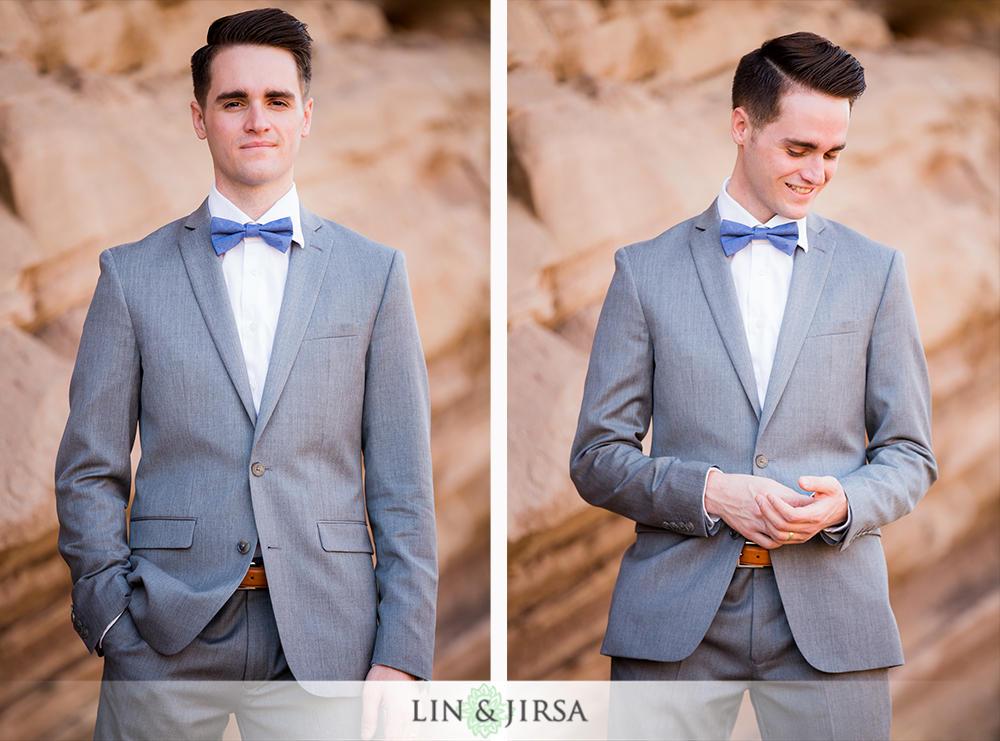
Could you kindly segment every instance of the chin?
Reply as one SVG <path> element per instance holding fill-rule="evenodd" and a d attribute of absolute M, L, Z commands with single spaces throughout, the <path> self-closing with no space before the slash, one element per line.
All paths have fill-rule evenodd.
<path fill-rule="evenodd" d="M 805 205 L 801 204 L 802 203 L 793 205 L 785 204 L 783 209 L 775 212 L 786 218 L 794 220 L 798 220 L 805 217 L 811 209 L 812 205 L 811 200 L 810 203 Z"/>
<path fill-rule="evenodd" d="M 249 171 L 244 171 L 239 174 L 239 180 L 247 185 L 256 186 L 269 182 L 274 179 L 275 175 L 271 171 L 254 170 Z"/>

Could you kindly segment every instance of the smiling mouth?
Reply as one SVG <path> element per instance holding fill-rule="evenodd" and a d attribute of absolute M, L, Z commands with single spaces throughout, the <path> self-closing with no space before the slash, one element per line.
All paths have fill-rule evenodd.
<path fill-rule="evenodd" d="M 816 189 L 812 187 L 805 187 L 797 186 L 786 183 L 786 186 L 795 193 L 802 195 L 807 195 L 813 192 Z"/>

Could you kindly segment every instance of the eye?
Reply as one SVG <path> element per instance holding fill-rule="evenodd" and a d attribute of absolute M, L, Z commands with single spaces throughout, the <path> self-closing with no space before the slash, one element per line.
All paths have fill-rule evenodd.
<path fill-rule="evenodd" d="M 805 156 L 806 152 L 798 150 L 788 149 L 787 152 L 789 156 L 798 158 Z"/>
<path fill-rule="evenodd" d="M 836 151 L 834 152 L 829 152 L 824 155 L 826 159 L 831 161 L 835 161 L 838 159 L 840 152 Z"/>

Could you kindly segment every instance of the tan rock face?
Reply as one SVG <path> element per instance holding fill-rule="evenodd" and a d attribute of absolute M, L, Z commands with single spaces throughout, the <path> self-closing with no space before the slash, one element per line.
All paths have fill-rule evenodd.
<path fill-rule="evenodd" d="M 533 363 L 512 367 L 507 381 L 516 393 L 508 393 L 508 468 L 519 472 L 516 483 L 520 488 L 515 496 L 509 496 L 507 538 L 515 542 L 529 534 L 555 526 L 575 513 L 586 508 L 586 504 L 573 495 L 573 488 L 562 471 L 568 464 L 574 430 L 573 426 L 564 424 L 566 417 L 577 413 L 586 370 L 586 356 L 558 335 L 533 323 L 527 323 L 511 331 L 508 340 L 508 352 L 517 357 L 531 357 Z"/>
<path fill-rule="evenodd" d="M 198 207 L 213 184 L 208 148 L 193 133 L 188 105 L 192 98 L 189 63 L 213 19 L 268 2 L 230 2 L 225 0 L 98 2 L 0 2 L 0 344 L 0 437 L 5 455 L 0 472 L 0 591 L 6 594 L 0 629 L 0 673 L 21 677 L 14 667 L 23 649 L 38 660 L 32 679 L 86 675 L 101 662 L 89 658 L 68 624 L 68 572 L 54 552 L 53 461 L 67 413 L 68 381 L 84 316 L 98 276 L 98 255 L 103 249 L 137 239 Z M 322 3 L 295 0 L 281 5 L 308 24 L 315 43 L 313 80 L 314 124 L 297 161 L 296 180 L 303 203 L 312 210 L 404 251 L 432 385 L 433 447 L 440 536 L 442 632 L 438 636 L 438 677 L 484 678 L 489 668 L 488 589 L 469 589 L 470 584 L 488 585 L 489 477 L 489 59 L 487 43 L 449 28 L 448 37 L 435 36 L 431 18 L 420 35 L 395 35 L 378 4 L 362 0 Z M 76 708 L 53 708 L 50 723 Z M 35 610 L 30 629 L 15 620 Z M 59 660 L 47 660 L 50 644 L 61 652 Z M 41 602 L 11 595 L 44 595 Z M 28 723 L 35 738 L 49 735 Z"/>
<path fill-rule="evenodd" d="M 51 431 L 64 424 L 68 409 L 68 392 L 71 363 L 58 355 L 41 341 L 12 326 L 0 327 L 0 345 L 4 348 L 3 361 L 0 365 L 0 387 L 5 391 L 0 397 L 0 419 L 5 420 L 0 432 L 0 446 L 5 452 L 4 486 L 0 488 L 0 509 L 4 514 L 0 538 L 0 551 L 32 542 L 51 530 L 55 517 L 55 502 L 51 495 L 52 485 L 51 472 L 59 440 Z"/>
<path fill-rule="evenodd" d="M 508 0 L 508 421 L 509 615 L 509 675 L 521 679 L 603 679 L 608 665 L 596 657 L 618 558 L 633 538 L 625 522 L 605 513 L 588 518 L 578 507 L 561 450 L 575 429 L 581 379 L 599 308 L 613 270 L 614 249 L 647 238 L 707 208 L 732 170 L 736 152 L 729 133 L 731 80 L 738 58 L 768 38 L 805 28 L 820 33 L 857 55 L 866 68 L 868 90 L 854 107 L 849 139 L 835 182 L 820 197 L 815 210 L 903 251 L 934 387 L 934 444 L 942 476 L 913 514 L 886 528 L 883 536 L 906 654 L 920 667 L 905 678 L 935 679 L 942 646 L 957 634 L 934 635 L 913 611 L 932 610 L 945 591 L 922 577 L 937 559 L 949 560 L 967 540 L 986 537 L 1000 500 L 996 461 L 1000 455 L 1000 100 L 1000 58 L 980 45 L 952 46 L 896 41 L 877 10 L 892 3 L 687 1 L 609 2 Z M 921 725 L 915 708 L 922 702 L 957 703 L 983 737 L 999 732 L 1000 719 L 980 701 L 953 691 L 932 699 L 913 688 L 907 693 L 907 729 Z M 989 567 L 993 584 L 970 578 L 962 596 L 985 615 L 995 608 L 1000 567 L 994 558 Z M 947 661 L 948 671 L 983 677 L 1000 666 L 996 652 L 965 652 L 966 669 Z M 599 543 L 581 574 L 580 548 Z M 943 724 L 927 736 L 949 734 Z M 999 641 L 995 623 L 987 640 Z"/>

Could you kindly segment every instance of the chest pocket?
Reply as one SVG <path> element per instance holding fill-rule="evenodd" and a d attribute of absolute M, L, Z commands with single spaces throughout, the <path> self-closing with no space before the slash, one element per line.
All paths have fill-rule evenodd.
<path fill-rule="evenodd" d="M 310 327 L 307 331 L 303 341 L 333 338 L 358 336 L 361 327 L 360 323 L 342 323 L 323 326 Z"/>
<path fill-rule="evenodd" d="M 862 327 L 862 320 L 851 320 L 849 321 L 821 322 L 813 322 L 807 335 L 808 338 L 856 333 L 860 331 Z"/>

